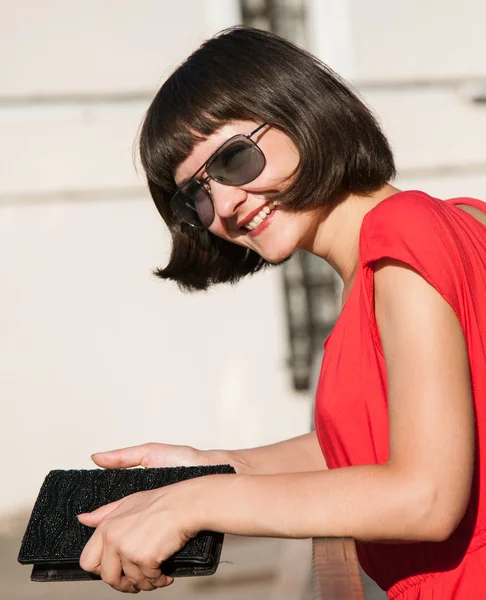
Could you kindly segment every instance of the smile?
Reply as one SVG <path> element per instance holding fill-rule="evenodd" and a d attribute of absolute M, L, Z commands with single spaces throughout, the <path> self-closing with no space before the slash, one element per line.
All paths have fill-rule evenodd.
<path fill-rule="evenodd" d="M 265 205 L 262 209 L 250 222 L 244 225 L 247 230 L 252 231 L 258 227 L 270 214 L 274 209 L 277 204 L 277 201 L 272 201 Z"/>

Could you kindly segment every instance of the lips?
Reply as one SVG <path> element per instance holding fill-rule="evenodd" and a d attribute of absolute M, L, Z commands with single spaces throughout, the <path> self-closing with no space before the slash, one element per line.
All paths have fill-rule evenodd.
<path fill-rule="evenodd" d="M 269 201 L 264 205 L 255 211 L 254 211 L 243 220 L 240 227 L 245 229 L 251 231 L 257 228 L 271 213 L 277 205 L 277 201 Z"/>
<path fill-rule="evenodd" d="M 272 222 L 275 214 L 280 206 L 276 205 L 272 209 L 265 219 L 261 221 L 251 230 L 247 230 L 246 234 L 251 238 L 261 234 L 261 233 L 267 229 Z M 250 224 L 246 226 L 246 230 L 247 229 L 252 226 L 255 222 L 255 220 L 250 223 Z M 258 220 L 258 216 L 254 218 Z"/>
<path fill-rule="evenodd" d="M 250 223 L 253 219 L 255 217 L 264 209 L 264 207 L 271 204 L 271 202 L 268 202 L 251 212 L 248 216 L 238 223 L 237 222 L 237 227 L 241 228 Z"/>

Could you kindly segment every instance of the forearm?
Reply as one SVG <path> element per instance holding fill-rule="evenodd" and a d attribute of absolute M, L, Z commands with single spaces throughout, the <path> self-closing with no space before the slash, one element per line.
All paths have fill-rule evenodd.
<path fill-rule="evenodd" d="M 240 450 L 210 450 L 205 452 L 209 464 L 228 463 L 233 466 L 238 474 L 258 475 L 285 473 L 317 471 L 327 469 L 326 463 L 319 445 L 315 431 L 277 443 L 260 447 Z"/>
<path fill-rule="evenodd" d="M 197 490 L 192 489 L 192 497 L 198 499 L 194 509 L 195 529 L 213 530 L 240 535 L 299 538 L 324 536 L 351 537 L 365 541 L 409 540 L 416 541 L 423 540 L 438 541 L 443 535 L 444 528 L 435 515 L 433 497 L 428 486 L 420 482 L 406 481 L 387 465 L 371 465 L 316 472 L 273 475 L 219 475 L 200 478 L 196 483 Z"/>

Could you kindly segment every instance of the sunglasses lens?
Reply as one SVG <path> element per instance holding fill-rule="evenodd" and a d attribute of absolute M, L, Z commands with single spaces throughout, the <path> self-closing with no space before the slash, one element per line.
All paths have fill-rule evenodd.
<path fill-rule="evenodd" d="M 251 182 L 259 176 L 265 165 L 265 156 L 258 146 L 250 139 L 242 135 L 236 135 L 220 147 L 205 166 L 207 175 L 212 179 L 225 185 L 238 186 Z M 191 179 L 178 190 L 171 200 L 172 210 L 184 221 L 197 228 L 207 228 L 212 224 L 215 215 L 214 208 L 210 194 L 200 182 L 195 179 Z"/>
<path fill-rule="evenodd" d="M 265 158 L 259 147 L 250 140 L 244 136 L 236 136 L 223 145 L 206 166 L 206 172 L 213 179 L 220 183 L 232 186 L 236 186 L 251 182 L 261 173 L 265 165 Z"/>
<path fill-rule="evenodd" d="M 209 194 L 205 188 L 196 180 L 191 180 L 181 188 L 173 197 L 171 203 L 172 210 L 184 221 L 197 228 L 205 228 L 210 226 L 214 218 L 214 208 Z"/>

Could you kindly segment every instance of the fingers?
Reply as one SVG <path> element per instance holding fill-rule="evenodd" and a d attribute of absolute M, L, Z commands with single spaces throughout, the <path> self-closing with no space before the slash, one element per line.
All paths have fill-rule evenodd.
<path fill-rule="evenodd" d="M 151 580 L 153 584 L 157 587 L 166 587 L 170 585 L 174 582 L 174 577 L 169 576 L 162 574 L 161 575 L 158 579 L 153 579 Z"/>
<path fill-rule="evenodd" d="M 174 578 L 172 577 L 161 574 L 159 578 L 155 579 L 155 578 L 149 580 L 154 586 L 155 588 L 159 588 L 166 587 L 170 585 L 174 582 Z"/>
<path fill-rule="evenodd" d="M 124 499 L 120 499 L 120 500 L 104 505 L 93 511 L 77 515 L 79 521 L 83 524 L 90 527 L 97 527 L 98 525 L 103 519 L 105 517 L 118 507 Z"/>
<path fill-rule="evenodd" d="M 99 573 L 104 581 L 117 590 L 123 592 L 127 592 L 150 591 L 170 585 L 174 580 L 172 577 L 168 577 L 162 574 L 159 568 L 151 568 L 146 566 L 142 566 L 119 555 L 112 547 L 105 547 L 103 551 Z"/>
<path fill-rule="evenodd" d="M 154 588 L 166 587 L 172 583 L 173 583 L 174 579 L 173 577 L 167 576 L 161 572 L 160 566 L 155 567 L 144 564 L 139 565 L 142 576 L 154 586 Z"/>
<path fill-rule="evenodd" d="M 128 593 L 137 593 L 143 588 L 139 588 L 124 574 L 120 558 L 115 550 L 112 547 L 108 546 L 103 548 L 100 572 L 102 579 L 117 591 Z"/>
<path fill-rule="evenodd" d="M 166 587 L 172 583 L 173 579 L 162 574 L 159 569 L 151 569 L 146 567 L 142 567 L 137 564 L 128 561 L 122 558 L 122 565 L 123 571 L 127 577 L 136 588 L 145 591 L 151 591 L 158 588 Z"/>
<path fill-rule="evenodd" d="M 101 536 L 99 532 L 96 530 L 85 546 L 80 557 L 79 563 L 81 568 L 86 571 L 99 575 L 101 566 L 101 561 L 103 550 L 103 546 Z"/>
<path fill-rule="evenodd" d="M 136 564 L 128 562 L 122 559 L 121 564 L 124 573 L 126 577 L 132 585 L 140 590 L 147 591 L 151 591 L 157 588 L 151 583 L 151 581 L 146 579 L 140 569 Z"/>
<path fill-rule="evenodd" d="M 96 453 L 91 456 L 92 460 L 99 466 L 105 468 L 126 468 L 143 465 L 143 463 L 148 451 L 149 444 L 144 444 L 142 445 L 129 447 L 103 452 Z"/>
<path fill-rule="evenodd" d="M 85 513 L 79 516 L 79 521 L 96 529 L 84 548 L 80 558 L 80 566 L 85 570 L 100 575 L 103 580 L 116 590 L 127 593 L 137 593 L 141 590 L 148 591 L 167 586 L 173 583 L 173 578 L 162 574 L 160 567 L 160 563 L 163 558 L 153 558 L 154 552 L 144 547 L 145 551 L 140 553 L 140 544 L 133 545 L 127 542 L 126 528 L 120 527 L 124 522 L 118 511 L 105 519 L 116 507 L 128 501 L 125 497 L 119 501 L 101 507 L 91 513 Z M 135 493 L 132 498 L 140 495 Z M 151 491 L 139 493 L 146 494 Z"/>

